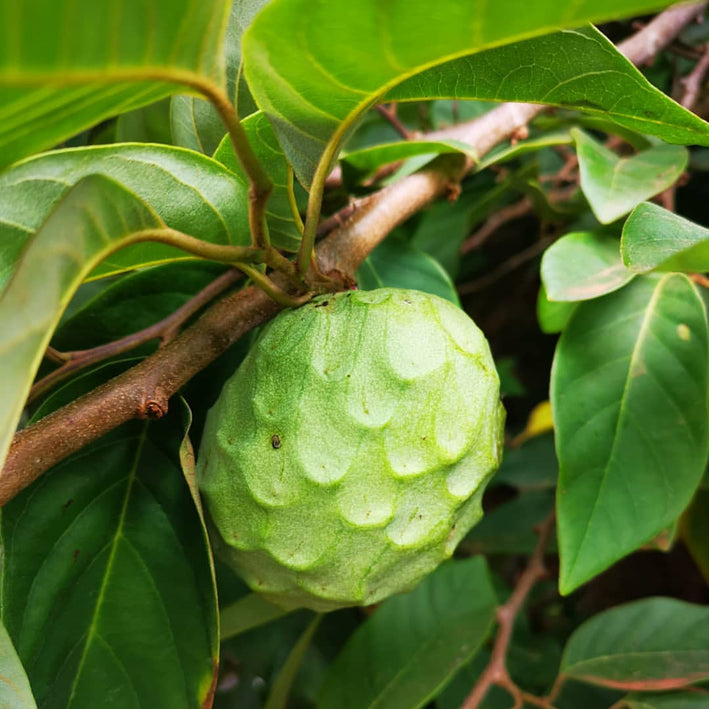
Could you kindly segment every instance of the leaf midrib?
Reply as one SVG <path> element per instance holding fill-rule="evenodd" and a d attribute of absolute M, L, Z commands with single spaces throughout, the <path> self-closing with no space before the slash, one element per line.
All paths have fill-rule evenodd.
<path fill-rule="evenodd" d="M 122 507 L 114 535 L 101 586 L 97 597 L 93 615 L 89 624 L 80 660 L 72 683 L 71 692 L 67 704 L 69 708 L 72 704 L 93 637 L 98 634 L 98 618 L 104 599 L 109 579 L 112 573 L 118 547 L 118 543 L 123 536 L 123 531 L 129 502 L 135 481 L 139 462 L 147 436 L 147 424 L 145 424 L 137 441 L 134 459 L 127 480 L 127 485 Z"/>
<path fill-rule="evenodd" d="M 618 443 L 621 424 L 626 418 L 626 401 L 630 392 L 630 384 L 633 378 L 631 374 L 635 371 L 638 355 L 644 344 L 649 326 L 655 311 L 655 305 L 663 288 L 669 277 L 663 278 L 656 286 L 646 308 L 640 328 L 631 354 L 622 394 L 620 398 L 620 407 L 614 431 L 613 443 L 604 469 L 602 481 L 595 498 L 593 507 L 590 513 L 580 542 L 577 548 L 573 563 L 569 569 L 567 579 L 575 577 L 575 571 L 589 538 L 591 527 L 597 512 L 603 491 L 606 486 Z"/>

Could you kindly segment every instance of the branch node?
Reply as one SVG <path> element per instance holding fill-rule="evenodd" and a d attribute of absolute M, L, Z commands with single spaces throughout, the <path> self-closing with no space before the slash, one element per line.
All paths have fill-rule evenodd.
<path fill-rule="evenodd" d="M 161 419 L 168 412 L 168 401 L 166 397 L 160 397 L 159 400 L 155 398 L 145 399 L 138 407 L 138 418 L 142 419 L 157 420 Z"/>

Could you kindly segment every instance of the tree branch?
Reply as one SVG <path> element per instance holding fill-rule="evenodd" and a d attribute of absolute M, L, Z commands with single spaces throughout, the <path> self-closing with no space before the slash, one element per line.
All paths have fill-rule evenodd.
<path fill-rule="evenodd" d="M 160 417 L 167 411 L 167 402 L 182 386 L 246 333 L 275 315 L 281 307 L 259 289 L 251 287 L 220 300 L 206 311 L 200 319 L 167 345 L 130 370 L 16 434 L 0 478 L 0 505 L 4 504 L 48 469 L 94 440 L 133 418 Z M 321 272 L 339 277 L 340 282 L 347 282 L 365 257 L 398 225 L 452 187 L 473 164 L 471 158 L 449 154 L 434 161 L 428 169 L 410 176 L 356 203 L 352 217 L 317 246 L 316 253 Z M 455 138 L 468 143 L 480 157 L 502 141 L 512 137 L 545 107 L 532 104 L 505 103 L 470 122 L 431 134 L 432 138 Z M 653 53 L 677 36 L 684 25 L 693 20 L 705 6 L 705 2 L 691 6 L 673 8 L 661 14 L 634 37 L 619 46 L 631 61 L 639 63 L 651 55 L 644 47 L 645 39 L 635 40 L 638 35 L 654 36 Z M 288 281 L 279 274 L 273 274 L 276 284 L 288 289 Z M 265 181 L 259 199 L 259 206 L 264 206 L 267 187 Z M 232 122 L 233 137 L 240 138 L 239 128 Z"/>
<path fill-rule="evenodd" d="M 60 352 L 48 346 L 46 356 L 50 359 L 60 364 L 58 368 L 35 383 L 30 391 L 28 401 L 30 402 L 62 381 L 72 373 L 115 356 L 129 351 L 154 339 L 160 338 L 162 347 L 175 337 L 180 327 L 203 307 L 243 277 L 242 273 L 235 269 L 230 269 L 214 280 L 171 314 L 154 324 L 114 341 L 90 349 L 67 352 Z"/>
<path fill-rule="evenodd" d="M 494 643 L 490 661 L 461 707 L 461 709 L 477 709 L 480 705 L 491 686 L 496 685 L 503 687 L 515 698 L 515 706 L 522 706 L 524 701 L 540 706 L 550 706 L 547 700 L 523 693 L 510 677 L 506 667 L 506 656 L 513 633 L 515 620 L 533 586 L 546 575 L 543 558 L 554 527 L 555 518 L 553 511 L 539 527 L 537 544 L 526 568 L 520 577 L 508 601 L 497 609 L 498 630 Z"/>

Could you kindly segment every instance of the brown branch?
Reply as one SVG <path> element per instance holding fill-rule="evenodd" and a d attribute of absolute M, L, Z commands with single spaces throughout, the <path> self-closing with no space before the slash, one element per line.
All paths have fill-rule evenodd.
<path fill-rule="evenodd" d="M 530 246 L 518 252 L 498 266 L 498 267 L 476 280 L 463 284 L 458 287 L 458 291 L 462 296 L 482 290 L 525 263 L 531 260 L 542 252 L 553 242 L 553 238 L 546 237 L 539 240 Z"/>
<path fill-rule="evenodd" d="M 689 110 L 692 110 L 696 102 L 703 83 L 709 70 L 709 45 L 705 45 L 700 59 L 692 70 L 681 82 L 684 88 L 684 92 L 680 103 Z"/>
<path fill-rule="evenodd" d="M 490 660 L 460 709 L 477 709 L 492 686 L 497 685 L 507 690 L 515 700 L 515 706 L 522 707 L 525 701 L 540 707 L 551 707 L 550 703 L 545 699 L 522 692 L 512 680 L 506 668 L 506 658 L 514 627 L 515 620 L 533 586 L 547 575 L 543 558 L 553 530 L 555 518 L 553 510 L 539 527 L 537 544 L 527 566 L 521 575 L 508 601 L 497 609 L 498 630 L 496 635 Z"/>
<path fill-rule="evenodd" d="M 35 383 L 29 392 L 28 403 L 53 387 L 72 373 L 117 355 L 122 354 L 159 337 L 162 347 L 173 339 L 182 325 L 205 305 L 242 278 L 242 274 L 234 268 L 221 275 L 167 317 L 152 325 L 117 340 L 90 349 L 65 352 L 59 352 L 52 347 L 47 347 L 47 356 L 62 365 Z"/>
<path fill-rule="evenodd" d="M 492 214 L 480 228 L 464 241 L 460 250 L 461 254 L 465 254 L 483 245 L 500 227 L 525 215 L 532 211 L 533 205 L 530 198 L 524 197 L 523 199 L 511 205 L 509 205 Z"/>
<path fill-rule="evenodd" d="M 662 49 L 678 36 L 686 26 L 695 20 L 706 9 L 707 1 L 672 7 L 660 14 L 639 31 L 619 44 L 617 48 L 631 61 L 637 65 L 645 65 L 651 62 L 658 53 Z"/>
<path fill-rule="evenodd" d="M 168 400 L 188 381 L 246 333 L 275 315 L 280 307 L 259 289 L 251 287 L 222 299 L 212 306 L 192 325 L 171 342 L 132 369 L 16 434 L 0 478 L 0 506 L 5 503 L 44 472 L 71 454 L 127 421 L 139 417 L 158 417 L 166 413 Z M 347 281 L 365 257 L 397 226 L 450 188 L 472 165 L 472 159 L 458 155 L 447 155 L 435 161 L 425 170 L 405 178 L 356 203 L 356 212 L 347 222 L 319 244 L 317 254 L 321 271 L 326 274 L 340 272 L 341 280 Z M 531 104 L 506 103 L 472 121 L 435 133 L 430 137 L 455 138 L 467 142 L 480 157 L 497 144 L 513 136 L 545 107 Z M 687 8 L 674 8 L 660 15 L 639 34 L 651 29 L 667 43 L 682 30 L 675 19 L 678 12 Z M 639 61 L 646 53 L 642 44 L 637 51 L 625 43 L 620 47 L 632 61 Z M 685 24 L 692 20 L 701 9 L 698 4 L 685 19 Z"/>
<path fill-rule="evenodd" d="M 396 110 L 396 104 L 392 104 L 392 106 L 388 107 L 384 105 L 377 105 L 375 108 L 392 126 L 403 139 L 408 140 L 416 136 L 415 134 L 408 130 L 400 120 L 398 117 Z"/>

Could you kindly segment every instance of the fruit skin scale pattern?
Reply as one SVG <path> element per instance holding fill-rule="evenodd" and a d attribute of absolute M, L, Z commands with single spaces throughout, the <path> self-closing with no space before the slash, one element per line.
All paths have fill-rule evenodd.
<path fill-rule="evenodd" d="M 200 450 L 197 476 L 212 521 L 215 550 L 257 591 L 282 607 L 325 611 L 351 605 L 367 605 L 409 589 L 451 555 L 459 541 L 482 516 L 481 498 L 485 483 L 500 464 L 505 414 L 499 399 L 499 379 L 484 335 L 461 310 L 441 298 L 416 291 L 387 288 L 320 296 L 303 307 L 280 314 L 266 328 L 209 413 Z"/>

